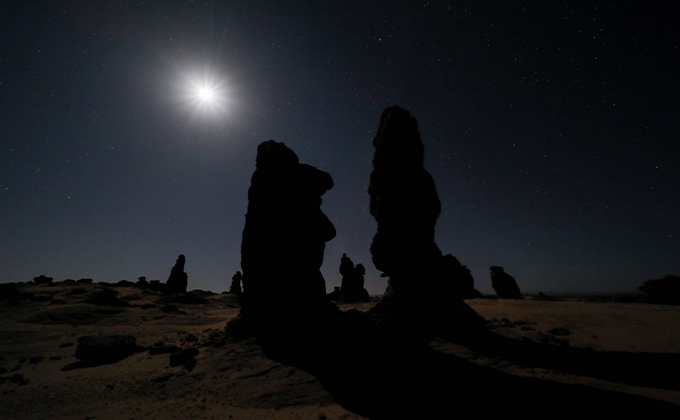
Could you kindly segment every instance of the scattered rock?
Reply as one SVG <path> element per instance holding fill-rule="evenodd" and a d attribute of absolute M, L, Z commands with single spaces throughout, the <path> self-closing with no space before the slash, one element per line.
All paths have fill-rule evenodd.
<path fill-rule="evenodd" d="M 80 288 L 75 288 L 71 290 L 66 294 L 68 295 L 79 295 L 88 293 L 88 289 L 83 287 L 78 287 Z"/>
<path fill-rule="evenodd" d="M 539 334 L 539 341 L 545 344 L 553 344 L 568 347 L 570 346 L 570 343 L 568 339 L 564 339 L 558 338 L 552 335 L 548 335 L 540 333 Z"/>
<path fill-rule="evenodd" d="M 100 291 L 94 294 L 88 299 L 82 302 L 97 305 L 105 306 L 124 307 L 129 307 L 133 306 L 129 303 L 117 298 L 117 292 L 112 289 L 105 288 Z"/>
<path fill-rule="evenodd" d="M 166 374 L 154 379 L 155 384 L 156 383 L 160 383 L 165 382 L 176 375 L 172 374 Z"/>
<path fill-rule="evenodd" d="M 131 287 L 137 285 L 135 284 L 137 283 L 126 280 L 121 280 L 115 284 L 117 285 L 115 286 L 122 287 Z"/>
<path fill-rule="evenodd" d="M 29 383 L 29 380 L 25 379 L 21 374 L 14 374 L 9 378 L 9 382 L 11 383 L 18 384 L 20 387 Z"/>
<path fill-rule="evenodd" d="M 547 333 L 548 333 L 555 336 L 563 336 L 570 335 L 571 331 L 566 328 L 562 327 L 557 327 L 547 331 Z"/>
<path fill-rule="evenodd" d="M 172 302 L 182 304 L 204 304 L 208 302 L 205 298 L 200 297 L 192 292 L 185 293 L 181 293 L 167 298 Z"/>
<path fill-rule="evenodd" d="M 168 345 L 164 343 L 157 343 L 155 344 L 149 348 L 149 354 L 152 356 L 160 354 L 165 354 L 177 352 L 180 350 L 178 346 L 172 345 Z"/>
<path fill-rule="evenodd" d="M 162 312 L 167 313 L 176 313 L 182 315 L 187 315 L 187 312 L 180 310 L 177 306 L 168 304 L 165 304 L 161 309 Z"/>
<path fill-rule="evenodd" d="M 195 366 L 197 362 L 195 358 L 199 353 L 199 350 L 195 348 L 187 348 L 171 353 L 170 358 L 170 366 L 174 367 L 182 365 L 186 368 L 190 370 Z"/>

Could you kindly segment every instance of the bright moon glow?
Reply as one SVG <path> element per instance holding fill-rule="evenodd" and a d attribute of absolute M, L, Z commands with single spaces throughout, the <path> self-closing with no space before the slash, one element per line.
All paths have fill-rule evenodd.
<path fill-rule="evenodd" d="M 227 113 L 227 105 L 230 103 L 227 86 L 227 81 L 223 78 L 219 77 L 212 71 L 206 68 L 195 71 L 183 71 L 179 80 L 179 88 L 178 101 L 184 104 L 188 112 L 192 115 L 192 119 L 201 119 L 209 117 L 216 118 L 223 116 Z"/>
<path fill-rule="evenodd" d="M 215 99 L 215 95 L 213 93 L 212 89 L 208 87 L 202 87 L 204 88 L 200 88 L 198 92 L 199 96 L 202 101 L 209 102 Z"/>

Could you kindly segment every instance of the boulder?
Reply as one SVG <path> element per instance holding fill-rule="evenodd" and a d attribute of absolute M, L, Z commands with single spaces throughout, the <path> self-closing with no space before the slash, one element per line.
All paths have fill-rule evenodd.
<path fill-rule="evenodd" d="M 164 292 L 166 289 L 166 285 L 164 284 L 159 280 L 150 280 L 148 288 L 151 290 Z"/>
<path fill-rule="evenodd" d="M 196 361 L 195 357 L 199 354 L 199 350 L 195 348 L 185 348 L 171 353 L 170 358 L 170 367 L 180 366 L 184 366 L 186 368 L 191 370 L 196 365 Z"/>
<path fill-rule="evenodd" d="M 89 298 L 84 301 L 84 303 L 88 303 L 96 305 L 104 306 L 125 307 L 131 307 L 131 304 L 118 298 L 116 290 L 105 288 L 95 293 Z"/>
<path fill-rule="evenodd" d="M 135 337 L 123 335 L 101 335 L 97 336 L 83 336 L 78 339 L 78 346 L 75 353 L 75 357 L 80 360 L 89 364 L 96 364 L 115 363 L 143 349 L 137 346 Z"/>
<path fill-rule="evenodd" d="M 126 280 L 121 280 L 115 284 L 118 287 L 131 287 L 137 285 L 135 284 L 137 283 Z"/>

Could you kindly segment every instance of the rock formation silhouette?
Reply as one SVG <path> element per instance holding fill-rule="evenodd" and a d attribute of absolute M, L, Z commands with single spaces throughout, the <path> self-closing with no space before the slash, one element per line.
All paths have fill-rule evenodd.
<path fill-rule="evenodd" d="M 184 271 L 185 259 L 184 255 L 180 254 L 176 262 L 171 271 L 171 273 L 165 285 L 168 292 L 175 293 L 186 293 L 188 282 L 188 275 Z"/>
<path fill-rule="evenodd" d="M 523 299 L 522 295 L 514 277 L 511 276 L 504 272 L 503 267 L 497 266 L 490 266 L 490 274 L 493 288 L 499 297 L 505 299 Z"/>
<path fill-rule="evenodd" d="M 456 279 L 452 282 L 455 289 L 454 295 L 461 297 L 463 299 L 473 299 L 482 297 L 482 294 L 474 288 L 474 279 L 470 271 L 466 266 L 461 264 L 457 258 L 451 254 L 447 254 L 443 258 L 444 271 L 449 274 L 451 278 Z"/>
<path fill-rule="evenodd" d="M 371 211 L 380 224 L 371 249 L 375 263 L 390 279 L 390 292 L 368 313 L 352 310 L 341 312 L 325 298 L 324 280 L 319 271 L 323 257 L 324 244 L 335 235 L 334 228 L 320 210 L 321 195 L 333 185 L 329 175 L 299 163 L 296 155 L 283 144 L 270 141 L 260 145 L 248 195 L 249 202 L 242 242 L 243 294 L 241 298 L 242 309 L 238 318 L 228 323 L 224 340 L 240 340 L 244 336 L 254 336 L 267 357 L 302 369 L 318 378 L 337 403 L 369 418 L 433 417 L 450 408 L 451 394 L 472 407 L 483 405 L 491 394 L 501 402 L 490 407 L 494 414 L 503 412 L 516 401 L 516 393 L 507 393 L 508 389 L 520 389 L 522 394 L 535 396 L 543 413 L 557 406 L 564 410 L 565 396 L 581 403 L 578 408 L 596 404 L 615 409 L 629 396 L 606 399 L 609 393 L 572 393 L 573 389 L 553 382 L 522 379 L 467 362 L 452 354 L 435 350 L 430 346 L 432 334 L 460 338 L 456 333 L 466 326 L 482 326 L 464 338 L 480 352 L 489 351 L 492 355 L 505 345 L 483 327 L 483 319 L 463 303 L 459 290 L 469 290 L 472 285 L 468 270 L 451 256 L 443 256 L 434 242 L 434 231 L 439 203 L 432 179 L 422 167 L 400 166 L 409 159 L 409 149 L 419 150 L 400 136 L 414 136 L 402 126 L 417 126 L 405 110 L 392 107 L 384 112 L 378 136 L 388 136 L 376 141 L 387 154 L 388 166 L 376 149 L 377 166 L 371 178 Z M 355 271 L 350 259 L 342 258 L 340 268 L 343 277 Z M 522 342 L 510 356 L 526 357 L 528 344 Z M 557 361 L 571 360 L 567 357 L 555 357 Z"/>
<path fill-rule="evenodd" d="M 433 267 L 443 256 L 434 241 L 434 229 L 441 207 L 433 178 L 423 167 L 424 149 L 418 129 L 417 121 L 405 110 L 396 106 L 385 109 L 382 113 L 377 133 L 373 141 L 375 151 L 369 187 L 370 201 L 370 212 L 375 218 L 378 224 L 377 232 L 372 241 L 370 249 L 375 267 L 389 277 L 388 293 L 395 292 L 416 292 L 423 289 L 432 289 L 421 283 L 435 281 L 432 277 L 417 281 L 424 267 Z"/>
<path fill-rule="evenodd" d="M 239 295 L 243 292 L 242 291 L 241 285 L 242 275 L 241 271 L 237 271 L 233 277 L 232 276 L 232 281 L 229 292 L 233 294 Z"/>
<path fill-rule="evenodd" d="M 159 280 L 150 280 L 148 288 L 151 290 L 164 292 L 166 289 L 166 285 Z"/>
<path fill-rule="evenodd" d="M 241 256 L 243 291 L 241 298 L 241 318 L 255 335 L 278 334 L 277 328 L 285 329 L 284 324 L 296 324 L 320 321 L 322 313 L 332 306 L 326 298 L 325 281 L 320 271 L 324 255 L 325 243 L 335 237 L 336 233 L 334 226 L 320 208 L 323 194 L 334 186 L 330 175 L 309 165 L 299 163 L 297 155 L 284 144 L 270 140 L 260 144 L 257 149 L 256 166 L 248 192 L 248 208 L 242 237 Z"/>
<path fill-rule="evenodd" d="M 345 252 L 341 258 L 341 263 L 339 270 L 342 276 L 342 281 L 340 289 L 335 291 L 330 294 L 330 299 L 336 301 L 344 303 L 369 302 L 370 298 L 368 293 L 364 287 L 364 281 L 365 269 L 362 264 L 355 265 Z"/>
<path fill-rule="evenodd" d="M 343 279 L 350 276 L 354 268 L 354 264 L 350 258 L 349 257 L 348 258 L 346 253 L 343 253 L 343 255 L 341 258 L 341 263 L 339 269 L 340 272 Z"/>
<path fill-rule="evenodd" d="M 33 279 L 35 284 L 47 284 L 49 285 L 53 283 L 53 278 L 45 276 L 46 275 L 41 275 L 37 277 L 36 277 Z"/>
<path fill-rule="evenodd" d="M 649 280 L 643 283 L 638 289 L 646 294 L 648 302 L 663 304 L 671 304 L 676 305 L 680 304 L 680 277 L 672 275 L 667 275 L 660 279 Z"/>
<path fill-rule="evenodd" d="M 149 282 L 147 281 L 145 276 L 140 276 L 137 281 L 136 285 L 141 288 L 146 288 L 149 286 Z"/>
<path fill-rule="evenodd" d="M 435 224 L 442 208 L 433 178 L 423 166 L 424 148 L 416 120 L 404 109 L 394 106 L 383 111 L 377 133 L 373 141 L 375 151 L 369 187 L 370 201 L 370 212 L 376 219 L 378 227 L 370 247 L 374 266 L 390 279 L 383 300 L 374 308 L 373 314 L 382 318 L 397 319 L 400 312 L 408 312 L 406 300 L 417 302 L 418 307 L 405 323 L 413 323 L 415 333 L 423 332 L 425 324 L 434 331 L 450 330 L 454 325 L 461 328 L 481 328 L 484 320 L 461 301 L 465 294 L 461 291 L 469 288 L 469 274 L 451 262 L 452 256 L 445 259 L 435 241 Z"/>

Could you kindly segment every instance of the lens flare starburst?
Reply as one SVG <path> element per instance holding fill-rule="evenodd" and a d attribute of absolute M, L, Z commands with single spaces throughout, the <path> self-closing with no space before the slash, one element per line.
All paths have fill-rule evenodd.
<path fill-rule="evenodd" d="M 197 71 L 184 71 L 181 73 L 178 99 L 192 115 L 193 119 L 214 118 L 226 115 L 228 111 L 229 99 L 226 79 L 218 77 L 214 71 L 204 68 Z"/>

